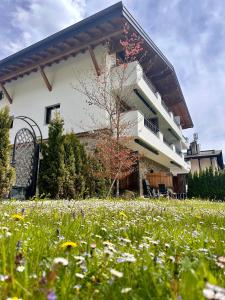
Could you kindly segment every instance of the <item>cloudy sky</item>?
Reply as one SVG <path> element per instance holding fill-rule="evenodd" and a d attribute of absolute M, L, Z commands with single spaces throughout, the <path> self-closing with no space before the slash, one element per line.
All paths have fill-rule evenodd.
<path fill-rule="evenodd" d="M 172 63 L 175 68 L 195 126 L 193 130 L 187 130 L 183 133 L 191 138 L 194 131 L 198 132 L 202 149 L 222 149 L 225 155 L 225 25 L 225 4 L 223 0 L 124 0 L 124 4 L 143 27 L 157 45 Z M 86 17 L 118 1 L 110 0 L 101 1 L 97 0 L 0 0 L 0 9 L 1 13 L 0 24 L 0 36 L 1 40 L 0 53 L 0 59 L 5 57 L 53 33 Z"/>

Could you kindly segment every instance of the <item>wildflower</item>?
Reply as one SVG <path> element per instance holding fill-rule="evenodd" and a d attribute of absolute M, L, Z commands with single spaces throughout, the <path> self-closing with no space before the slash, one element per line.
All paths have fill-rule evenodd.
<path fill-rule="evenodd" d="M 219 258 L 218 256 L 218 261 L 224 264 L 225 264 L 225 257 L 224 256 L 220 256 Z"/>
<path fill-rule="evenodd" d="M 222 288 L 218 286 L 210 284 L 211 283 L 206 283 L 206 287 L 203 290 L 203 294 L 206 299 L 211 299 L 224 300 L 225 298 L 225 288 Z"/>
<path fill-rule="evenodd" d="M 192 233 L 193 238 L 194 237 L 198 237 L 200 235 L 198 231 L 194 230 Z"/>
<path fill-rule="evenodd" d="M 78 292 L 82 286 L 79 284 L 78 284 L 74 286 L 74 290 L 75 288 Z"/>
<path fill-rule="evenodd" d="M 56 295 L 54 291 L 50 291 L 47 296 L 47 299 L 50 300 L 56 300 L 57 299 Z"/>
<path fill-rule="evenodd" d="M 136 262 L 136 259 L 133 254 L 127 253 L 123 253 L 121 258 L 120 256 L 117 260 L 118 263 L 129 262 Z"/>
<path fill-rule="evenodd" d="M 159 244 L 159 240 L 152 240 L 150 241 L 149 242 L 156 246 Z"/>
<path fill-rule="evenodd" d="M 128 239 L 122 237 L 118 238 L 119 240 L 119 242 L 120 240 L 122 245 L 125 244 L 130 243 L 132 242 Z"/>
<path fill-rule="evenodd" d="M 0 273 L 0 282 L 3 282 L 8 280 L 9 278 L 9 276 L 7 275 L 1 275 Z"/>
<path fill-rule="evenodd" d="M 133 289 L 131 288 L 127 287 L 129 288 L 123 288 L 121 291 L 121 293 L 127 293 L 131 291 Z"/>
<path fill-rule="evenodd" d="M 169 258 L 171 262 L 175 262 L 175 257 L 173 256 L 169 256 Z"/>
<path fill-rule="evenodd" d="M 77 247 L 77 243 L 69 241 L 67 242 L 63 242 L 65 243 L 61 244 L 61 248 L 66 249 L 76 248 Z"/>
<path fill-rule="evenodd" d="M 22 300 L 22 299 L 15 296 L 13 297 L 8 297 L 7 300 Z"/>
<path fill-rule="evenodd" d="M 58 257 L 53 260 L 53 264 L 56 265 L 60 264 L 64 266 L 67 266 L 68 264 L 68 260 L 64 258 L 60 257 Z"/>
<path fill-rule="evenodd" d="M 22 272 L 25 270 L 25 267 L 20 265 L 20 266 L 17 267 L 16 270 L 21 273 Z"/>
<path fill-rule="evenodd" d="M 85 259 L 83 256 L 74 256 L 75 260 L 82 261 L 82 262 L 86 260 Z"/>
<path fill-rule="evenodd" d="M 85 276 L 83 274 L 79 273 L 75 273 L 75 276 L 78 278 L 83 279 Z"/>
<path fill-rule="evenodd" d="M 110 272 L 114 277 L 122 278 L 123 277 L 123 273 L 118 271 L 114 269 L 111 269 Z"/>
<path fill-rule="evenodd" d="M 221 269 L 225 269 L 225 257 L 223 256 L 221 256 L 217 258 L 217 263 L 216 261 L 217 267 L 218 265 Z"/>
<path fill-rule="evenodd" d="M 101 235 L 97 235 L 96 233 L 95 237 L 101 239 L 103 237 Z"/>
<path fill-rule="evenodd" d="M 126 218 L 127 218 L 127 215 L 123 212 L 119 212 L 119 216 Z"/>
<path fill-rule="evenodd" d="M 11 218 L 17 221 L 21 221 L 25 219 L 24 218 L 21 214 L 14 214 L 10 217 L 13 217 Z"/>

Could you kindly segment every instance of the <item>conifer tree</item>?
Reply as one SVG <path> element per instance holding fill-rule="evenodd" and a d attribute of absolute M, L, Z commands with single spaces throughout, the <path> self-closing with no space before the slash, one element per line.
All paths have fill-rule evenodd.
<path fill-rule="evenodd" d="M 13 169 L 10 164 L 10 157 L 11 149 L 10 145 L 9 132 L 11 124 L 11 119 L 9 115 L 9 109 L 8 107 L 4 107 L 4 108 L 0 110 L 0 198 L 7 197 L 9 193 L 15 178 L 15 173 Z"/>
<path fill-rule="evenodd" d="M 72 135 L 71 134 L 67 134 L 66 136 L 65 134 L 64 144 L 65 158 L 64 156 L 65 170 L 65 176 L 63 192 L 63 196 L 66 198 L 70 199 L 74 199 L 76 196 L 76 188 L 75 190 L 76 177 L 75 160 L 73 144 L 71 143 L 71 139 Z"/>
<path fill-rule="evenodd" d="M 63 191 L 66 174 L 65 169 L 64 157 L 65 157 L 64 143 L 63 128 L 64 123 L 59 114 L 56 114 L 54 119 L 52 121 L 49 126 L 49 132 L 48 143 L 43 148 L 43 160 L 41 161 L 40 170 L 39 188 L 41 193 L 49 194 L 51 198 L 59 198 L 63 196 Z"/>

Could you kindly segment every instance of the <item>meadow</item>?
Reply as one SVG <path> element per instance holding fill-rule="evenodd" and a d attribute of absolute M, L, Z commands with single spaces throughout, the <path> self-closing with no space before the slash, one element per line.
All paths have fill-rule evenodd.
<path fill-rule="evenodd" d="M 46 299 L 50 300 L 63 299 L 173 299 L 181 300 L 216 299 L 225 299 L 225 235 L 225 203 L 194 200 L 179 201 L 173 200 L 136 200 L 128 201 L 122 200 L 114 201 L 92 199 L 80 201 L 0 201 L 0 299 Z"/>

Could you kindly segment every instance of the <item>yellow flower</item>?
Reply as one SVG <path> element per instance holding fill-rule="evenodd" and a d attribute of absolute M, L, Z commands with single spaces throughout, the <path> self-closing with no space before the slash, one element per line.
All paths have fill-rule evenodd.
<path fill-rule="evenodd" d="M 24 217 L 20 214 L 14 214 L 11 216 L 14 220 L 19 221 L 25 220 L 24 219 Z"/>
<path fill-rule="evenodd" d="M 120 212 L 119 215 L 119 216 L 127 218 L 127 216 L 124 212 Z"/>
<path fill-rule="evenodd" d="M 77 243 L 69 241 L 67 242 L 63 242 L 65 243 L 61 244 L 61 248 L 66 249 L 76 248 L 78 246 Z"/>

